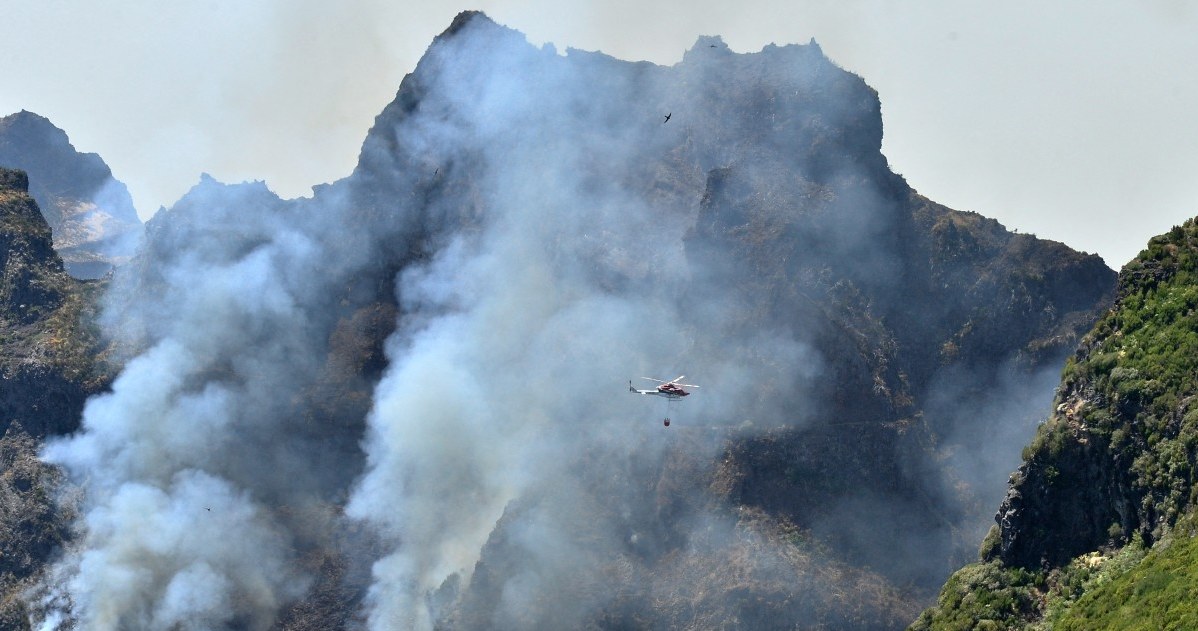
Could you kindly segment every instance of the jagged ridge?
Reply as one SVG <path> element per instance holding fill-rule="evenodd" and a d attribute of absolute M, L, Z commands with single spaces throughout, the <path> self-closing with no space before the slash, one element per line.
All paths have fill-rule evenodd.
<path fill-rule="evenodd" d="M 133 255 L 142 229 L 126 186 L 114 178 L 109 168 L 97 154 L 77 152 L 62 129 L 55 126 L 47 119 L 31 112 L 22 111 L 0 119 L 0 167 L 21 169 L 30 175 L 29 191 L 38 204 L 53 233 L 54 246 L 64 261 L 67 271 L 78 278 L 98 278 Z"/>

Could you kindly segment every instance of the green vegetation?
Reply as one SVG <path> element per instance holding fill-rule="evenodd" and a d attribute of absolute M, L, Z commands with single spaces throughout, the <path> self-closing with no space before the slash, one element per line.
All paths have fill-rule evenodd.
<path fill-rule="evenodd" d="M 1066 364 L 1061 391 L 1065 393 L 1086 392 L 1085 401 L 1067 421 L 1047 424 L 1025 457 L 1044 450 L 1049 459 L 1056 455 L 1071 429 L 1079 425 L 1092 434 L 1108 440 L 1113 461 L 1128 462 L 1135 494 L 1142 497 L 1140 511 L 1145 536 L 1158 537 L 1193 504 L 1195 464 L 1198 460 L 1198 406 L 1193 406 L 1198 394 L 1198 225 L 1192 220 L 1151 241 L 1138 258 L 1123 269 L 1119 301 L 1082 344 L 1087 353 Z"/>
<path fill-rule="evenodd" d="M 1045 582 L 1046 587 L 1042 602 L 1043 619 L 1031 627 L 1037 629 L 1055 629 L 1058 621 L 1068 614 L 1079 599 L 1094 589 L 1122 577 L 1142 560 L 1148 551 L 1139 536 L 1133 536 L 1132 542 L 1120 549 L 1106 553 L 1094 552 L 1079 556 L 1060 568 L 1055 568 L 1048 573 Z"/>
<path fill-rule="evenodd" d="M 1161 541 L 1145 554 L 1132 555 L 1120 564 L 1117 559 L 1107 562 L 1111 567 L 1095 572 L 1093 577 L 1087 577 L 1075 601 L 1064 604 L 1045 616 L 1050 628 L 1068 631 L 1097 630 L 1154 630 L 1198 628 L 1198 553 L 1198 538 L 1193 537 L 1192 516 L 1188 520 L 1192 525 L 1187 528 L 1176 528 L 1171 536 Z M 1137 546 L 1127 546 L 1133 551 Z"/>
<path fill-rule="evenodd" d="M 1176 571 L 1181 564 L 1175 563 L 1168 568 L 1151 569 L 1153 558 L 1181 547 L 1160 545 L 1150 553 L 1137 534 L 1129 544 L 1118 550 L 1088 553 L 1077 557 L 1064 566 L 1047 571 L 1033 571 L 1007 566 L 996 560 L 972 564 L 956 572 L 942 589 L 936 607 L 926 610 L 909 629 L 913 631 L 961 631 L 977 629 L 1030 629 L 1040 631 L 1063 629 L 1137 629 L 1198 628 L 1194 625 L 1170 626 L 1156 623 L 1190 606 L 1174 607 L 1170 614 L 1145 612 L 1145 621 L 1139 626 L 1103 626 L 1094 612 L 1109 613 L 1116 618 L 1127 615 L 1124 605 L 1130 602 L 1123 593 L 1128 585 L 1146 595 L 1143 602 L 1133 605 L 1138 608 L 1154 608 L 1186 587 L 1193 575 Z M 1161 575 L 1169 573 L 1170 592 L 1166 593 L 1139 585 L 1141 575 L 1150 574 L 1162 585 Z M 1198 561 L 1198 542 L 1187 545 L 1193 561 Z M 1194 600 L 1190 595 L 1178 595 L 1188 600 Z M 1187 561 L 1187 567 L 1198 567 Z"/>
<path fill-rule="evenodd" d="M 1076 516 L 1052 511 L 1090 489 L 1060 486 L 1107 479 L 1133 513 L 1129 521 L 1111 523 L 1104 533 L 1107 542 L 1054 567 L 1031 571 L 1005 564 L 999 547 L 1003 536 L 996 527 L 982 544 L 982 561 L 957 571 L 944 587 L 936 607 L 924 612 L 911 629 L 1198 629 L 1198 530 L 1196 473 L 1198 469 L 1198 223 L 1192 220 L 1151 241 L 1139 257 L 1121 271 L 1118 304 L 1099 321 L 1064 368 L 1056 412 L 1022 454 L 1029 464 L 1013 480 L 1023 500 L 1038 508 L 1038 521 L 1017 524 L 1014 536 L 1047 542 L 1068 540 L 1068 536 L 1049 537 L 1044 533 L 1071 528 Z M 1110 508 L 1080 502 L 1081 509 L 1100 516 Z M 1095 478 L 1096 466 L 1107 471 Z"/>
<path fill-rule="evenodd" d="M 925 611 L 911 627 L 912 631 L 959 631 L 1017 629 L 1023 628 L 1038 616 L 1038 605 L 1044 583 L 1044 575 L 1017 568 L 1007 568 L 997 561 L 969 565 L 953 574 L 941 591 L 936 607 Z"/>

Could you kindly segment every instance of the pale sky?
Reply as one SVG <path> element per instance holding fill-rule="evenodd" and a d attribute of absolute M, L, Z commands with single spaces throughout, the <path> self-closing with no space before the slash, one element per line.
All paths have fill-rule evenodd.
<path fill-rule="evenodd" d="M 885 129 L 883 150 L 893 167 L 925 196 L 954 208 L 977 211 L 1014 228 L 1100 254 L 1115 269 L 1134 256 L 1149 238 L 1198 213 L 1198 5 L 1184 0 L 1125 1 L 1041 0 L 1034 1 L 740 0 L 736 2 L 697 0 L 478 0 L 470 4 L 393 0 L 36 0 L 0 0 L 5 28 L 0 47 L 4 75 L 0 116 L 24 109 L 44 115 L 68 133 L 77 150 L 99 153 L 129 187 L 142 218 L 174 202 L 206 172 L 223 181 L 263 180 L 282 197 L 308 195 L 310 187 L 350 173 L 367 130 L 431 41 L 460 10 L 477 9 L 526 34 L 531 43 L 600 51 L 624 59 L 676 64 L 699 35 L 721 35 L 735 52 L 754 52 L 769 44 L 805 43 L 814 36 L 830 59 L 861 76 L 880 93 Z"/>

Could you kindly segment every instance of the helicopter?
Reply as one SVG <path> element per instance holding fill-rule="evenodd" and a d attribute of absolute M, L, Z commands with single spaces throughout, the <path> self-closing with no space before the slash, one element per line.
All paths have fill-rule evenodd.
<path fill-rule="evenodd" d="M 679 383 L 685 378 L 685 374 L 669 381 L 665 381 L 653 378 L 643 377 L 641 378 L 660 384 L 653 389 L 638 389 L 633 386 L 631 380 L 629 382 L 629 391 L 643 395 L 659 396 L 667 399 L 667 416 L 664 420 L 664 424 L 667 428 L 670 424 L 670 419 L 668 415 L 670 404 L 692 394 L 683 388 L 698 388 L 698 385 Z"/>
<path fill-rule="evenodd" d="M 629 390 L 643 395 L 648 395 L 661 396 L 671 400 L 677 400 L 690 394 L 682 387 L 698 388 L 699 386 L 691 384 L 685 384 L 679 383 L 686 375 L 681 375 L 673 380 L 667 381 L 646 377 L 641 378 L 660 383 L 655 389 L 649 390 L 642 390 L 634 388 L 631 381 L 629 383 Z"/>

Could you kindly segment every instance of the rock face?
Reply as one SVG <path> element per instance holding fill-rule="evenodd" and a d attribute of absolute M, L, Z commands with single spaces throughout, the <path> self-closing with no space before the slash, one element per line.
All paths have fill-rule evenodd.
<path fill-rule="evenodd" d="M 45 118 L 31 112 L 23 111 L 0 119 L 0 166 L 24 170 L 30 177 L 29 191 L 40 207 L 54 235 L 54 246 L 64 261 L 68 273 L 78 278 L 97 278 L 108 272 L 113 265 L 127 260 L 135 251 L 141 232 L 141 224 L 125 185 L 113 178 L 111 171 L 98 155 L 77 153 L 65 133 Z"/>
<path fill-rule="evenodd" d="M 225 186 L 205 178 L 174 207 L 149 223 L 142 253 L 113 279 L 106 320 L 119 343 L 142 353 L 103 403 L 117 421 L 97 416 L 55 452 L 108 527 L 78 544 L 101 563 L 74 566 L 61 613 L 86 627 L 99 593 L 123 604 L 113 618 L 130 627 L 161 615 L 163 629 L 183 619 L 246 627 L 338 628 L 361 606 L 375 628 L 796 627 L 897 629 L 910 620 L 965 550 L 974 549 L 1003 484 L 985 480 L 1014 466 L 1011 435 L 1023 443 L 1051 396 L 1057 366 L 1112 298 L 1114 275 L 1099 259 L 922 198 L 886 165 L 878 95 L 859 77 L 836 67 L 814 43 L 733 55 L 718 38 L 704 38 L 674 67 L 624 62 L 596 53 L 539 49 L 478 13 L 463 13 L 434 43 L 371 128 L 352 176 L 316 190 L 312 199 L 284 202 L 258 184 Z M 625 378 L 688 366 L 704 386 L 664 431 L 656 407 L 622 391 Z M 196 508 L 188 484 L 197 474 L 222 490 L 214 515 L 245 518 L 237 525 L 265 545 L 226 555 L 228 527 Z M 114 595 L 100 570 L 112 558 L 153 578 Z M 182 510 L 120 512 L 120 498 L 149 489 Z M 196 579 L 198 565 L 211 577 L 182 618 L 171 585 Z M 146 521 L 187 533 L 163 542 L 124 537 Z M 156 384 L 152 401 L 133 386 L 143 379 Z"/>
<path fill-rule="evenodd" d="M 1198 250 L 1198 228 L 1193 220 L 1150 242 L 1147 250 L 1122 270 L 1116 307 L 1088 336 L 1066 370 L 1056 413 L 1030 450 L 1029 459 L 1012 479 L 1010 491 L 999 512 L 1002 541 L 993 554 L 1005 564 L 1025 567 L 1059 566 L 1075 556 L 1113 542 L 1125 541 L 1134 533 L 1149 545 L 1170 529 L 1179 517 L 1191 511 L 1194 498 L 1188 473 L 1194 457 L 1192 438 L 1198 413 L 1192 412 L 1198 384 L 1193 375 L 1198 363 L 1192 358 Z"/>
<path fill-rule="evenodd" d="M 484 178 L 493 166 L 483 151 L 413 142 L 412 129 L 432 119 L 486 128 L 488 113 L 462 108 L 451 93 L 488 94 L 493 75 L 536 76 L 548 113 L 561 97 L 588 114 L 560 121 L 528 102 L 518 119 L 533 138 L 548 121 L 556 142 L 582 142 L 584 177 L 618 183 L 633 198 L 647 201 L 656 222 L 684 227 L 683 252 L 692 276 L 684 283 L 646 288 L 679 301 L 683 328 L 694 333 L 692 358 L 730 357 L 751 367 L 773 366 L 745 388 L 753 393 L 723 423 L 749 421 L 753 428 L 695 449 L 718 454 L 688 476 L 650 464 L 661 455 L 610 454 L 625 474 L 599 463 L 573 473 L 585 481 L 612 474 L 634 481 L 638 470 L 672 488 L 675 496 L 647 494 L 627 503 L 645 516 L 629 518 L 601 499 L 615 492 L 582 484 L 582 515 L 637 537 L 639 547 L 547 587 L 518 618 L 504 620 L 497 611 L 516 579 L 539 573 L 536 551 L 511 542 L 540 511 L 511 509 L 497 525 L 470 582 L 443 591 L 448 628 L 601 623 L 666 625 L 704 619 L 737 620 L 735 591 L 769 584 L 720 585 L 716 554 L 696 560 L 686 576 L 695 590 L 715 594 L 704 613 L 611 600 L 586 588 L 627 570 L 617 589 L 633 589 L 694 542 L 684 525 L 714 505 L 747 510 L 755 519 L 731 518 L 748 536 L 769 539 L 789 527 L 825 547 L 817 567 L 868 568 L 879 587 L 849 618 L 827 618 L 834 627 L 895 628 L 979 541 L 990 509 L 1001 493 L 1001 480 L 1018 459 L 1014 433 L 1025 440 L 1047 409 L 1057 368 L 1113 296 L 1114 274 L 1099 258 L 1026 235 L 1013 234 L 991 219 L 946 208 L 917 195 L 885 162 L 878 96 L 862 79 L 833 65 L 816 45 L 773 47 L 748 55 L 731 54 L 718 39 L 702 39 L 672 68 L 630 63 L 572 50 L 565 58 L 529 47 L 518 34 L 467 13 L 440 37 L 370 130 L 355 174 L 334 187 L 369 214 L 385 214 L 398 197 L 422 200 L 415 215 L 404 215 L 411 245 L 381 256 L 409 256 L 450 240 L 443 234 L 484 224 L 491 209 Z M 635 287 L 669 264 L 658 251 L 641 260 L 577 250 L 596 269 L 609 269 L 608 287 Z M 823 605 L 778 603 L 771 623 L 829 615 L 831 593 L 858 579 L 839 576 L 811 593 Z M 618 129 L 635 143 L 608 160 L 609 147 L 586 136 L 586 126 L 641 119 Z M 772 351 L 799 339 L 812 354 L 783 361 Z M 810 578 L 813 567 L 781 554 L 786 570 Z M 524 506 L 553 506 L 557 495 L 531 495 Z M 1007 461 L 977 465 L 1005 445 Z M 590 603 L 566 614 L 558 603 Z M 580 539 L 603 540 L 579 525 Z M 712 300 L 729 306 L 713 316 Z"/>
<path fill-rule="evenodd" d="M 0 331 L 5 337 L 0 353 L 0 426 L 19 420 L 27 432 L 37 437 L 69 431 L 76 428 L 86 395 L 98 389 L 96 357 L 90 355 L 95 338 L 82 320 L 89 309 L 85 295 L 94 290 L 81 285 L 65 273 L 62 262 L 52 247 L 50 229 L 27 189 L 27 176 L 21 171 L 0 169 L 0 261 L 3 265 L 0 281 Z"/>
<path fill-rule="evenodd" d="M 36 580 L 50 558 L 61 549 L 70 538 L 70 525 L 75 517 L 68 499 L 55 497 L 64 486 L 61 471 L 38 460 L 40 441 L 26 433 L 18 422 L 8 424 L 0 443 L 0 563 L 0 594 L 4 597 L 0 604 L 0 627 L 14 630 L 29 629 L 29 615 L 21 593 L 36 586 Z"/>
<path fill-rule="evenodd" d="M 1106 628 L 1098 620 L 1109 611 L 1139 612 L 1117 590 L 1138 575 L 1137 563 L 1171 565 L 1174 573 L 1190 577 L 1196 568 L 1183 552 L 1192 533 L 1195 496 L 1193 477 L 1198 418 L 1193 406 L 1198 397 L 1198 343 L 1193 332 L 1198 329 L 1198 225 L 1193 219 L 1150 241 L 1147 248 L 1120 272 L 1117 303 L 1089 332 L 1065 367 L 1054 412 L 1024 452 L 1025 461 L 1012 478 L 995 520 L 999 523 L 983 547 L 982 564 L 961 571 L 963 576 L 984 572 L 989 581 L 1004 582 L 1012 593 L 1021 593 L 1026 606 L 998 620 L 1008 623 L 1044 621 L 1055 628 Z M 940 607 L 923 614 L 920 628 L 948 628 L 946 620 L 983 619 L 965 594 L 991 588 L 956 576 L 942 594 Z M 1134 597 L 1147 609 L 1161 613 L 1143 621 L 1147 627 L 1167 628 L 1193 614 L 1158 584 L 1144 584 L 1135 588 Z M 1086 583 L 1091 574 L 1102 577 Z"/>
<path fill-rule="evenodd" d="M 51 231 L 28 190 L 28 179 L 23 171 L 0 169 L 0 338 L 0 426 L 4 432 L 0 442 L 0 603 L 0 628 L 28 629 L 29 616 L 21 595 L 33 587 L 49 559 L 67 542 L 74 515 L 67 499 L 57 497 L 63 486 L 62 471 L 38 461 L 38 450 L 44 437 L 76 429 L 86 398 L 102 389 L 110 378 L 104 375 L 94 333 L 86 322 L 96 287 L 80 283 L 67 275 L 51 243 Z"/>

